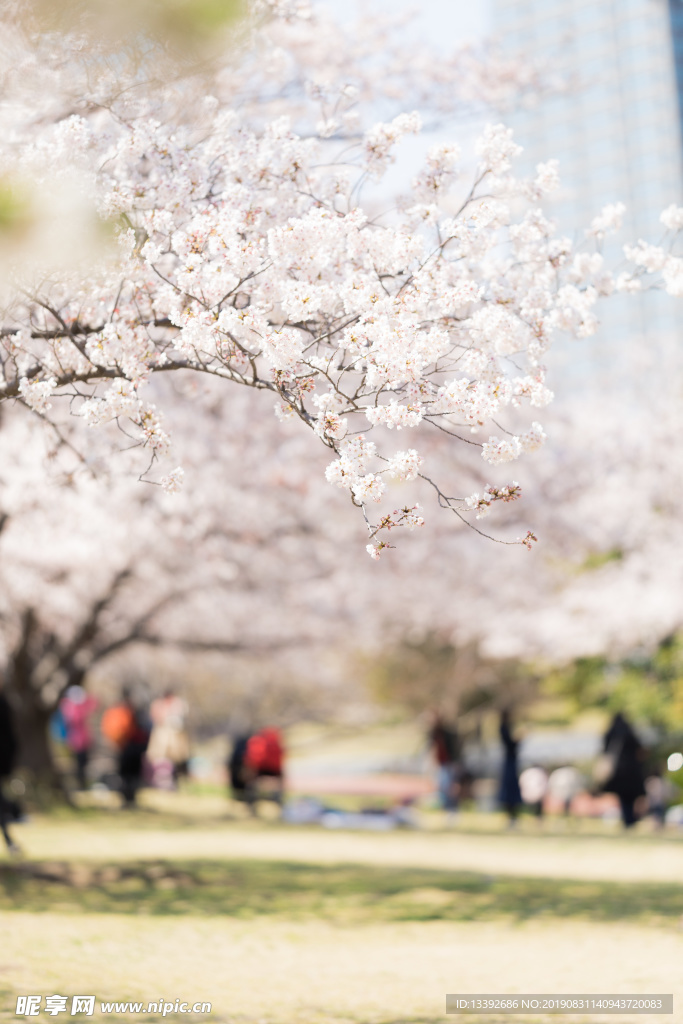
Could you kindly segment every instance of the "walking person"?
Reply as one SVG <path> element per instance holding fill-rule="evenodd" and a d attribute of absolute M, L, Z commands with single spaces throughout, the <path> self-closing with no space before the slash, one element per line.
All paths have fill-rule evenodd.
<path fill-rule="evenodd" d="M 3 785 L 12 772 L 15 764 L 18 745 L 12 710 L 2 688 L 0 679 L 0 829 L 9 853 L 16 855 L 21 851 L 11 837 L 9 830 L 9 823 L 15 819 L 15 808 L 13 802 L 5 796 Z"/>
<path fill-rule="evenodd" d="M 59 708 L 65 725 L 65 742 L 74 759 L 78 789 L 83 790 L 87 789 L 87 768 L 93 744 L 93 740 L 90 728 L 89 720 L 97 706 L 97 701 L 91 696 L 79 685 L 75 685 L 68 688 Z"/>
<path fill-rule="evenodd" d="M 510 828 L 515 825 L 518 810 L 522 800 L 519 782 L 518 761 L 518 754 L 519 740 L 513 736 L 511 714 L 508 708 L 501 713 L 500 727 L 499 731 L 504 753 L 499 793 L 499 801 L 509 817 Z"/>
<path fill-rule="evenodd" d="M 617 712 L 614 716 L 609 728 L 604 737 L 603 747 L 605 754 L 611 761 L 611 771 L 603 787 L 604 791 L 615 793 L 619 799 L 622 821 L 626 829 L 632 827 L 637 821 L 635 802 L 646 793 L 643 776 L 642 759 L 644 751 L 631 725 L 621 712 Z"/>
<path fill-rule="evenodd" d="M 170 689 L 161 697 L 155 699 L 150 706 L 150 715 L 152 727 L 147 753 L 147 758 L 151 766 L 153 783 L 157 788 L 174 789 L 180 776 L 187 773 L 190 751 L 185 722 L 188 714 L 188 703 Z"/>
<path fill-rule="evenodd" d="M 253 814 L 255 797 L 255 774 L 246 763 L 246 755 L 251 734 L 245 732 L 237 734 L 234 738 L 230 755 L 227 764 L 230 786 L 233 799 L 246 803 Z"/>
<path fill-rule="evenodd" d="M 458 809 L 458 783 L 460 746 L 457 732 L 455 728 L 447 724 L 439 711 L 434 710 L 428 735 L 429 742 L 437 766 L 438 790 L 440 803 L 443 809 L 452 814 Z"/>
<path fill-rule="evenodd" d="M 106 711 L 102 718 L 101 728 L 104 735 L 118 750 L 118 771 L 123 802 L 125 807 L 135 807 L 137 792 L 142 782 L 143 760 L 148 743 L 150 733 L 142 714 L 134 702 L 129 690 L 124 688 L 120 702 Z"/>

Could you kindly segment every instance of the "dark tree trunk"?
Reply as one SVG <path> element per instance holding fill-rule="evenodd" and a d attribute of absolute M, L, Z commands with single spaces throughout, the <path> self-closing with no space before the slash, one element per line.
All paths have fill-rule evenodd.
<path fill-rule="evenodd" d="M 21 666 L 14 663 L 6 691 L 11 706 L 18 743 L 16 767 L 27 771 L 30 788 L 39 801 L 67 795 L 60 775 L 53 759 L 49 735 L 50 721 L 54 708 L 45 706 L 40 696 L 31 685 L 30 680 L 20 671 Z"/>
<path fill-rule="evenodd" d="M 58 778 L 52 755 L 49 738 L 49 728 L 51 712 L 38 706 L 35 702 L 17 699 L 15 694 L 11 694 L 15 715 L 15 722 L 19 744 L 17 760 L 17 766 L 26 769 L 38 780 L 44 783 L 50 783 Z"/>
<path fill-rule="evenodd" d="M 29 608 L 22 615 L 20 636 L 9 663 L 7 675 L 7 695 L 12 708 L 18 743 L 16 767 L 27 770 L 31 788 L 39 799 L 64 793 L 62 781 L 53 760 L 49 736 L 50 719 L 54 709 L 54 702 L 45 702 L 35 679 L 36 671 L 47 646 L 34 611 Z"/>

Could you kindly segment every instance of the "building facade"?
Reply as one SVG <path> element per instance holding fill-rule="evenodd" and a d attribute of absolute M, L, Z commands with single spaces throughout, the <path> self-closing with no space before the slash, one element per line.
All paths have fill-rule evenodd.
<path fill-rule="evenodd" d="M 494 32 L 510 49 L 545 60 L 564 88 L 511 115 L 517 141 L 526 148 L 522 160 L 530 172 L 537 162 L 558 157 L 563 188 L 549 208 L 561 231 L 575 235 L 606 204 L 621 200 L 628 208 L 619 240 L 607 242 L 606 255 L 613 266 L 622 256 L 624 243 L 644 239 L 657 243 L 663 232 L 658 215 L 671 203 L 683 203 L 682 113 L 683 109 L 683 0 L 494 0 Z M 679 326 L 683 313 L 678 302 L 660 294 L 612 298 L 597 310 L 604 324 L 591 348 L 591 359 L 603 366 L 613 364 L 616 353 L 628 342 L 645 341 L 635 356 L 646 362 L 653 345 L 672 346 L 683 331 Z"/>

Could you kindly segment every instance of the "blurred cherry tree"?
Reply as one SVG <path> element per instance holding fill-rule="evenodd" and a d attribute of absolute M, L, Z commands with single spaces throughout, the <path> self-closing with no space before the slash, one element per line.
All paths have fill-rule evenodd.
<path fill-rule="evenodd" d="M 94 434 L 86 453 L 76 452 L 24 410 L 3 410 L 0 423 L 0 664 L 20 733 L 21 763 L 38 777 L 55 778 L 47 728 L 49 721 L 68 685 L 89 683 L 92 675 L 125 651 L 137 659 L 144 650 L 240 655 L 252 659 L 279 656 L 293 648 L 305 650 L 330 638 L 341 625 L 327 620 L 328 609 L 319 601 L 319 579 L 329 577 L 335 558 L 334 545 L 316 530 L 316 520 L 324 517 L 324 504 L 313 498 L 301 508 L 301 479 L 279 472 L 286 454 L 302 467 L 306 462 L 291 450 L 292 439 L 281 436 L 275 419 L 269 436 L 246 429 L 251 413 L 239 399 L 227 413 L 224 398 L 206 395 L 199 411 L 182 429 L 182 449 L 194 467 L 195 487 L 181 495 L 168 496 L 160 487 L 141 486 L 131 470 L 131 453 L 119 453 L 119 463 L 112 463 L 111 450 Z M 188 407 L 179 401 L 175 411 L 181 416 Z"/>
<path fill-rule="evenodd" d="M 652 285 L 683 294 L 683 263 L 674 249 L 683 211 L 672 206 L 663 213 L 664 244 L 630 246 L 628 268 L 612 275 L 598 250 L 606 233 L 619 227 L 623 210 L 618 201 L 597 215 L 578 246 L 556 234 L 540 207 L 559 179 L 552 159 L 527 181 L 512 174 L 519 146 L 494 118 L 471 151 L 460 151 L 455 113 L 503 106 L 548 85 L 534 61 L 504 59 L 490 46 L 436 60 L 411 39 L 400 19 L 339 26 L 322 7 L 286 0 L 241 5 L 213 0 L 65 5 L 38 0 L 1 5 L 0 208 L 1 609 L 4 656 L 32 767 L 46 771 L 45 723 L 64 688 L 125 647 L 137 644 L 234 651 L 315 644 L 334 650 L 391 648 L 404 636 L 444 635 L 448 645 L 476 643 L 485 658 L 539 659 L 549 664 L 657 640 L 680 624 L 676 394 L 628 418 L 602 387 L 596 401 L 552 416 L 552 445 L 528 464 L 525 481 L 545 547 L 533 561 L 519 546 L 535 539 L 519 510 L 520 484 L 506 477 L 508 463 L 543 446 L 546 430 L 534 419 L 553 397 L 546 381 L 546 355 L 555 336 L 595 332 L 597 298 Z M 451 512 L 414 535 L 399 564 L 378 567 L 354 552 L 354 531 L 326 478 L 359 510 L 369 552 L 376 559 L 401 527 L 421 527 L 429 500 Z M 423 167 L 398 195 L 387 175 L 403 143 L 423 153 Z M 495 508 L 508 550 L 486 551 L 463 537 Z M 452 140 L 430 146 L 423 125 Z"/>

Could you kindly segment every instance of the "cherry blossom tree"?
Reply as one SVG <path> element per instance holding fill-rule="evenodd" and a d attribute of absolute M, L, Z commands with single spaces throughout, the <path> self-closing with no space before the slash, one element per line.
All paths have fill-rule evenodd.
<path fill-rule="evenodd" d="M 680 428 L 675 393 L 655 411 L 632 416 L 626 429 L 621 408 L 600 403 L 553 414 L 550 445 L 531 467 L 528 485 L 544 539 L 533 559 L 521 547 L 496 548 L 445 521 L 413 537 L 399 560 L 375 565 L 351 544 L 355 527 L 321 477 L 326 455 L 294 422 L 267 418 L 268 432 L 251 430 L 265 396 L 246 391 L 228 396 L 210 380 L 197 395 L 194 379 L 187 380 L 191 393 L 164 395 L 183 460 L 194 468 L 195 486 L 175 495 L 140 485 L 131 469 L 138 451 L 121 454 L 116 468 L 101 433 L 91 432 L 84 462 L 55 436 L 44 453 L 47 435 L 40 420 L 22 408 L 4 409 L 0 465 L 3 529 L 0 535 L 1 635 L 7 679 L 21 717 L 27 763 L 37 774 L 49 770 L 46 723 L 66 685 L 91 675 L 126 650 L 138 661 L 143 648 L 266 659 L 279 667 L 280 675 L 317 689 L 328 676 L 352 698 L 357 692 L 357 653 L 385 660 L 406 639 L 414 646 L 437 634 L 449 649 L 470 650 L 493 679 L 514 662 L 535 665 L 537 672 L 587 654 L 621 657 L 639 647 L 647 650 L 680 626 L 683 608 L 677 596 L 683 553 L 676 514 L 681 502 L 673 481 L 670 440 Z M 482 489 L 476 466 L 454 458 L 448 438 L 436 433 L 425 453 L 441 475 L 460 474 L 469 487 Z M 503 506 L 499 525 L 504 534 L 518 534 L 521 521 L 517 505 Z M 409 485 L 416 500 L 429 485 L 419 478 Z M 163 382 L 171 391 L 182 384 L 181 376 Z M 349 548 L 344 559 L 338 557 L 339 542 Z M 243 662 L 230 671 L 244 674 Z"/>
<path fill-rule="evenodd" d="M 45 721 L 64 687 L 125 646 L 171 644 L 210 650 L 290 644 L 306 620 L 305 642 L 382 647 L 406 629 L 477 642 L 493 654 L 556 659 L 619 645 L 629 631 L 645 638 L 681 616 L 660 585 L 675 578 L 678 546 L 667 462 L 678 423 L 675 406 L 625 422 L 621 409 L 607 415 L 604 403 L 554 417 L 552 447 L 524 477 L 548 552 L 532 562 L 519 546 L 535 539 L 517 505 L 521 484 L 506 477 L 508 463 L 543 446 L 546 431 L 536 418 L 552 399 L 545 363 L 554 338 L 595 332 L 597 298 L 652 286 L 682 294 L 683 264 L 677 248 L 683 210 L 671 206 L 662 214 L 663 242 L 626 247 L 626 266 L 611 274 L 600 251 L 606 233 L 619 228 L 624 209 L 616 202 L 597 215 L 579 246 L 557 236 L 541 205 L 560 180 L 552 159 L 526 181 L 512 173 L 519 149 L 506 127 L 489 123 L 471 153 L 459 151 L 454 111 L 501 105 L 540 87 L 543 73 L 530 62 L 509 62 L 490 50 L 466 50 L 439 62 L 407 42 L 404 29 L 367 18 L 358 30 L 339 26 L 314 5 L 283 1 L 252 4 L 222 50 L 178 52 L 177 35 L 162 39 L 141 23 L 133 44 L 103 38 L 79 23 L 62 32 L 45 28 L 39 5 L 3 4 L 0 199 L 0 407 L 2 411 L 2 632 L 15 696 L 21 692 L 33 767 L 46 767 Z M 362 567 L 355 554 L 338 556 L 338 544 L 355 536 L 325 480 L 357 507 L 373 560 L 390 544 L 399 527 L 420 527 L 430 499 L 450 513 L 405 544 L 401 565 Z M 423 167 L 397 198 L 387 173 L 407 144 L 424 152 Z M 507 550 L 491 554 L 464 539 L 463 523 L 480 532 L 494 507 Z M 419 135 L 436 123 L 454 139 L 429 146 Z M 611 470 L 625 437 L 629 456 Z"/>
<path fill-rule="evenodd" d="M 149 459 L 144 476 L 176 492 L 184 475 L 174 464 L 163 390 L 154 381 L 171 373 L 194 374 L 269 393 L 279 417 L 294 418 L 314 433 L 332 456 L 324 473 L 364 515 L 373 559 L 389 546 L 393 528 L 422 526 L 422 509 L 411 501 L 388 502 L 388 482 L 425 479 L 438 504 L 469 524 L 494 504 L 518 499 L 520 484 L 508 481 L 469 494 L 458 485 L 437 480 L 424 460 L 425 438 L 436 431 L 494 466 L 540 448 L 546 435 L 534 412 L 552 400 L 543 361 L 557 332 L 585 335 L 596 330 L 595 301 L 616 286 L 598 251 L 574 251 L 538 206 L 559 181 L 555 162 L 540 165 L 532 180 L 512 175 L 519 148 L 502 124 L 488 124 L 471 154 L 462 154 L 456 142 L 429 147 L 421 170 L 389 211 L 380 209 L 378 191 L 403 139 L 419 135 L 423 124 L 479 94 L 495 102 L 539 83 L 536 69 L 465 52 L 449 63 L 389 48 L 385 29 L 345 35 L 308 4 L 256 3 L 224 60 L 159 81 L 157 52 L 108 60 L 72 36 L 45 35 L 6 15 L 20 57 L 7 58 L 8 94 L 1 118 L 10 128 L 2 158 L 9 242 L 22 256 L 8 281 L 0 331 L 0 402 L 20 402 L 70 436 L 114 422 L 129 435 Z M 621 219 L 617 204 L 596 218 L 589 233 L 598 240 Z M 659 269 L 669 290 L 676 290 L 676 258 L 664 256 Z M 42 58 L 40 88 L 51 82 L 47 100 L 38 101 L 29 76 Z M 401 429 L 422 436 L 421 448 L 393 440 Z M 640 287 L 640 270 L 618 281 L 624 289 Z M 104 254 L 97 240 L 105 228 L 116 238 Z M 655 269 L 639 248 L 631 254 L 640 269 Z M 514 542 L 530 545 L 535 536 L 528 530 Z M 67 229 L 73 241 L 65 255 L 62 240 Z M 394 116 L 376 121 L 380 109 Z"/>
<path fill-rule="evenodd" d="M 639 399 L 616 394 L 609 400 L 601 388 L 593 397 L 583 394 L 580 406 L 570 400 L 559 406 L 547 422 L 550 439 L 542 454 L 528 467 L 526 486 L 542 540 L 532 559 L 522 557 L 516 549 L 489 551 L 463 534 L 435 525 L 430 535 L 424 534 L 404 550 L 398 570 L 410 575 L 410 610 L 391 642 L 412 631 L 418 638 L 434 631 L 460 644 L 476 639 L 486 657 L 519 659 L 542 667 L 564 664 L 578 657 L 603 656 L 619 660 L 638 650 L 652 652 L 663 639 L 681 629 L 683 609 L 679 584 L 683 551 L 679 521 L 681 466 L 676 439 L 680 432 L 680 367 L 668 366 L 668 381 L 649 378 L 650 402 L 638 391 Z M 499 529 L 505 533 L 519 530 L 519 508 L 509 505 L 499 510 Z M 442 474 L 449 474 L 450 451 L 429 452 Z"/>
<path fill-rule="evenodd" d="M 191 491 L 169 497 L 161 488 L 140 487 L 124 454 L 120 465 L 111 466 L 109 448 L 94 434 L 85 457 L 60 443 L 60 438 L 24 409 L 3 409 L 0 436 L 0 664 L 16 714 L 21 743 L 21 763 L 38 778 L 55 779 L 48 739 L 48 722 L 67 686 L 88 683 L 94 672 L 127 650 L 137 657 L 145 649 L 264 658 L 312 648 L 340 631 L 344 610 L 332 617 L 320 601 L 319 580 L 329 578 L 335 555 L 334 544 L 315 525 L 327 518 L 315 496 L 301 508 L 304 458 L 295 453 L 273 417 L 269 437 L 249 432 L 250 413 L 244 402 L 230 403 L 230 416 L 220 399 L 205 393 L 201 417 L 180 423 L 185 404 L 175 406 L 183 451 L 194 467 L 195 485 Z M 281 475 L 282 456 L 285 449 L 300 471 Z M 206 441 L 228 434 L 230 445 Z"/>
<path fill-rule="evenodd" d="M 554 460 L 540 461 L 530 485 L 539 516 L 545 551 L 535 575 L 539 594 L 534 598 L 528 586 L 520 587 L 518 604 L 509 603 L 492 625 L 491 639 L 499 651 L 551 664 L 566 663 L 573 658 L 600 655 L 619 660 L 639 650 L 652 652 L 660 642 L 681 628 L 683 613 L 679 584 L 683 554 L 679 521 L 681 466 L 676 439 L 680 431 L 680 369 L 671 368 L 668 385 L 652 386 L 653 401 L 629 401 L 626 417 L 623 396 L 606 400 L 604 394 L 583 405 L 580 413 L 567 411 L 554 422 Z"/>

